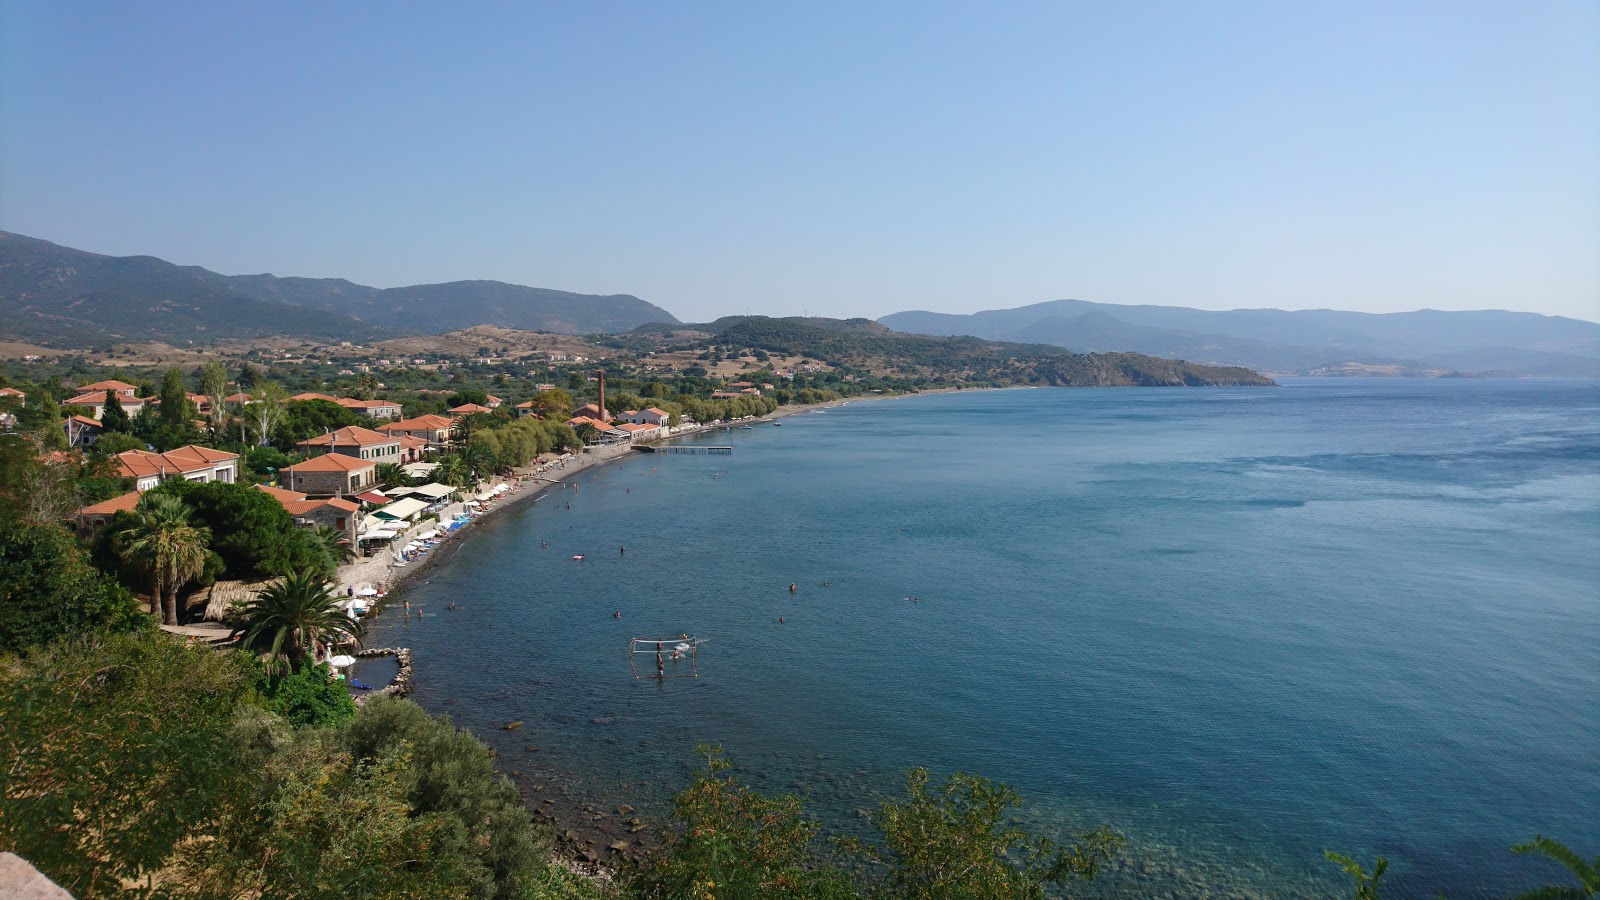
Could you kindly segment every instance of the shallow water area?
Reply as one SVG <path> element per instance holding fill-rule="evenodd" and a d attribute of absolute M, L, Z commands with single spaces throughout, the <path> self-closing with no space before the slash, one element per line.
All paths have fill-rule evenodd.
<path fill-rule="evenodd" d="M 1123 856 L 1090 892 L 1110 896 L 1325 896 L 1350 893 L 1322 849 L 1393 858 L 1387 896 L 1504 896 L 1557 875 L 1505 849 L 1539 831 L 1592 856 L 1600 846 L 1600 452 L 1600 387 L 1591 381 L 1298 380 L 1276 389 L 1033 390 L 951 394 L 862 403 L 691 439 L 735 448 L 732 455 L 644 454 L 574 477 L 578 487 L 484 520 L 454 554 L 404 591 L 429 616 L 404 619 L 391 604 L 371 627 L 368 644 L 413 647 L 417 701 L 475 730 L 538 802 L 567 790 L 599 811 L 625 802 L 656 818 L 694 772 L 696 742 L 721 743 L 754 785 L 800 793 L 832 829 L 860 829 L 863 811 L 898 792 L 906 767 L 975 771 L 1017 787 L 1028 822 L 1056 833 L 1109 822 L 1131 838 Z M 683 632 L 702 638 L 695 679 L 635 680 L 626 652 L 629 637 Z"/>

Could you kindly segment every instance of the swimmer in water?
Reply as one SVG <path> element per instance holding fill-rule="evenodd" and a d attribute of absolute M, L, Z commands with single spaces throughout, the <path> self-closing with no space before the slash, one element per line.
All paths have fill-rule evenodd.
<path fill-rule="evenodd" d="M 623 618 L 620 610 L 619 610 L 614 613 L 614 618 L 617 619 Z"/>
<path fill-rule="evenodd" d="M 791 583 L 789 587 L 789 593 L 795 593 L 797 589 L 797 585 L 795 583 Z"/>

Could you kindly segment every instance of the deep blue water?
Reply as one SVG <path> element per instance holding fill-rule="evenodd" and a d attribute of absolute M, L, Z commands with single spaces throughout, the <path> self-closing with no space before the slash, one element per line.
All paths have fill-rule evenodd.
<path fill-rule="evenodd" d="M 429 615 L 407 622 L 385 612 L 368 642 L 413 647 L 422 704 L 476 730 L 527 785 L 580 777 L 593 795 L 655 810 L 693 775 L 696 742 L 719 742 L 758 786 L 800 792 L 830 826 L 849 829 L 914 766 L 980 772 L 1019 789 L 1029 823 L 1058 832 L 1109 822 L 1131 838 L 1122 859 L 1095 888 L 1108 896 L 1348 895 L 1322 849 L 1392 858 L 1388 896 L 1501 896 L 1557 874 L 1506 848 L 1539 832 L 1600 854 L 1600 386 L 1592 381 L 1296 380 L 1275 389 L 1073 389 L 963 393 L 861 403 L 698 439 L 736 447 L 732 456 L 642 455 L 580 476 L 581 486 L 492 517 L 409 594 Z M 628 668 L 626 638 L 666 632 L 707 637 L 695 680 L 635 681 Z M 496 730 L 507 719 L 528 723 L 516 734 Z"/>

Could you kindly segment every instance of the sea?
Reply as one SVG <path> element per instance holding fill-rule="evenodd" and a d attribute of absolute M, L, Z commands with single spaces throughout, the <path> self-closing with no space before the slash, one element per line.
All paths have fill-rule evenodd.
<path fill-rule="evenodd" d="M 732 447 L 731 453 L 637 453 L 476 524 L 403 591 L 418 616 L 389 605 L 372 624 L 367 644 L 412 647 L 419 702 L 490 743 L 533 805 L 556 808 L 578 826 L 630 805 L 655 829 L 699 767 L 696 745 L 720 746 L 751 786 L 801 796 L 829 834 L 868 834 L 877 804 L 903 795 L 907 769 L 978 773 L 1020 793 L 1019 823 L 1061 841 L 1107 823 L 1128 841 L 1084 897 L 1335 897 L 1354 890 L 1323 851 L 1391 860 L 1384 897 L 1496 897 L 1563 880 L 1560 867 L 1508 849 L 1543 833 L 1590 857 L 1600 854 L 1600 382 L 1592 380 L 1289 379 L 1272 388 L 1133 388 L 970 391 L 858 402 L 684 439 L 678 444 Z M 629 654 L 630 638 L 693 636 L 697 648 L 656 679 L 654 653 Z"/>

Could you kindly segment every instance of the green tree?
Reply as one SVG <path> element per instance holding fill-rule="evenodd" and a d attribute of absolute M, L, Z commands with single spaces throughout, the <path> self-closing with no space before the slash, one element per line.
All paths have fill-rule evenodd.
<path fill-rule="evenodd" d="M 1558 841 L 1537 834 L 1532 841 L 1513 846 L 1511 851 L 1522 854 L 1536 854 L 1550 859 L 1566 868 L 1579 882 L 1579 887 L 1564 885 L 1543 887 L 1517 895 L 1513 900 L 1556 900 L 1560 898 L 1592 898 L 1600 894 L 1600 854 L 1591 861 L 1586 861 L 1574 851 Z"/>
<path fill-rule="evenodd" d="M 397 463 L 381 463 L 376 466 L 375 476 L 381 487 L 386 490 L 397 487 L 412 486 L 413 481 L 405 472 L 403 466 Z"/>
<path fill-rule="evenodd" d="M 453 487 L 463 488 L 472 486 L 474 482 L 473 472 L 459 454 L 451 454 L 441 459 L 433 474 L 434 480 Z"/>
<path fill-rule="evenodd" d="M 92 446 L 92 451 L 103 457 L 109 457 L 131 449 L 145 449 L 145 443 L 131 434 L 113 431 L 108 431 L 97 438 Z"/>
<path fill-rule="evenodd" d="M 717 747 L 701 746 L 696 750 L 705 757 L 706 767 L 692 784 L 674 797 L 673 818 L 679 827 L 668 833 L 665 852 L 651 864 L 631 874 L 632 885 L 639 897 L 649 900 L 684 898 L 716 898 L 722 900 L 773 898 L 848 898 L 858 896 L 846 874 L 817 862 L 812 845 L 819 826 L 804 816 L 802 802 L 792 795 L 769 798 L 741 784 L 731 773 L 732 765 Z"/>
<path fill-rule="evenodd" d="M 213 435 L 221 431 L 227 420 L 227 414 L 225 398 L 228 393 L 228 380 L 226 368 L 219 362 L 213 361 L 205 364 L 201 372 L 202 392 L 207 396 L 211 407 L 207 418 Z"/>
<path fill-rule="evenodd" d="M 238 622 L 233 633 L 248 650 L 269 654 L 268 667 L 275 670 L 285 661 L 291 671 L 303 663 L 316 643 L 323 638 L 334 640 L 347 636 L 359 639 L 362 629 L 343 609 L 339 598 L 331 593 L 319 572 L 293 572 L 262 591 L 235 614 Z"/>
<path fill-rule="evenodd" d="M 600 434 L 599 429 L 591 422 L 585 421 L 578 424 L 575 428 L 575 432 L 578 440 L 586 444 L 594 442 Z"/>
<path fill-rule="evenodd" d="M 119 397 L 115 391 L 107 390 L 105 394 L 105 403 L 99 420 L 102 427 L 109 433 L 128 433 L 132 427 L 132 421 L 122 406 Z"/>
<path fill-rule="evenodd" d="M 200 483 L 175 479 L 165 483 L 153 492 L 178 496 L 194 511 L 195 518 L 212 531 L 211 549 L 219 555 L 229 577 L 245 581 L 285 574 L 316 556 L 304 534 L 295 526 L 293 518 L 275 498 L 252 485 L 216 482 Z"/>
<path fill-rule="evenodd" d="M 495 453 L 485 446 L 480 444 L 470 444 L 462 448 L 458 455 L 464 465 L 466 465 L 475 477 L 480 480 L 485 480 L 493 476 L 496 470 L 498 462 Z"/>
<path fill-rule="evenodd" d="M 495 769 L 494 760 L 487 748 L 467 731 L 456 729 L 449 721 L 432 718 L 413 702 L 392 698 L 375 698 L 366 704 L 346 732 L 346 746 L 357 760 L 374 761 L 399 748 L 408 753 L 407 798 L 415 816 L 439 816 L 448 824 L 441 834 L 440 852 L 462 860 L 459 878 L 473 897 L 517 897 L 522 883 L 548 856 L 548 839 L 537 832 L 513 784 Z"/>
<path fill-rule="evenodd" d="M 239 374 L 236 380 L 239 387 L 243 390 L 247 391 L 255 388 L 261 378 L 256 369 L 247 362 L 241 364 Z"/>
<path fill-rule="evenodd" d="M 182 373 L 177 367 L 170 367 L 164 374 L 160 392 L 161 407 L 160 416 L 162 424 L 171 427 L 185 427 L 194 419 L 189 410 L 190 403 Z"/>
<path fill-rule="evenodd" d="M 546 418 L 552 418 L 564 420 L 570 417 L 575 406 L 572 396 L 566 391 L 556 388 L 537 393 L 531 399 L 531 408 L 535 416 Z"/>
<path fill-rule="evenodd" d="M 114 579 L 93 569 L 69 532 L 57 525 L 36 525 L 0 520 L 0 651 L 17 652 L 64 637 L 74 637 L 95 627 L 117 632 L 149 629 L 151 619 L 141 611 L 137 600 Z"/>
<path fill-rule="evenodd" d="M 327 664 L 303 665 L 291 671 L 273 670 L 258 663 L 254 686 L 268 710 L 282 717 L 295 727 L 323 727 L 342 724 L 354 717 L 356 708 L 344 681 L 331 679 L 331 672 Z"/>
<path fill-rule="evenodd" d="M 1387 869 L 1389 861 L 1381 856 L 1375 858 L 1373 869 L 1370 874 L 1357 862 L 1349 856 L 1332 851 L 1324 850 L 1324 856 L 1354 878 L 1356 882 L 1355 900 L 1378 900 L 1381 881 Z"/>
<path fill-rule="evenodd" d="M 178 497 L 150 491 L 142 496 L 132 513 L 132 521 L 117 534 L 121 557 L 145 573 L 152 588 L 151 612 L 160 614 L 164 624 L 177 625 L 177 593 L 181 587 L 202 573 L 205 568 L 210 529 L 192 523 L 190 508 Z"/>
<path fill-rule="evenodd" d="M 320 568 L 325 577 L 331 578 L 335 576 L 339 566 L 351 562 L 355 559 L 355 551 L 344 533 L 329 526 L 318 526 L 308 531 L 301 531 L 315 555 L 321 560 Z"/>
<path fill-rule="evenodd" d="M 164 868 L 177 844 L 206 830 L 238 790 L 245 771 L 236 764 L 233 725 L 237 705 L 249 694 L 249 672 L 241 655 L 185 646 L 160 633 L 114 635 L 94 633 L 32 650 L 17 664 L 0 667 L 0 717 L 6 736 L 0 743 L 0 845 L 23 856 L 76 897 L 122 896 L 122 888 Z"/>
<path fill-rule="evenodd" d="M 1043 900 L 1047 886 L 1077 879 L 1093 880 L 1101 864 L 1110 859 L 1125 840 L 1105 827 L 1077 837 L 1071 846 L 1058 849 L 1053 841 L 1006 824 L 1007 812 L 1022 805 L 1014 789 L 965 772 L 951 775 L 940 789 L 930 791 L 928 770 L 917 768 L 907 773 L 907 800 L 884 803 L 875 819 L 885 838 L 882 849 L 859 843 L 851 845 L 867 859 L 887 866 L 888 873 L 880 894 L 905 900 L 986 900 L 992 898 Z"/>

